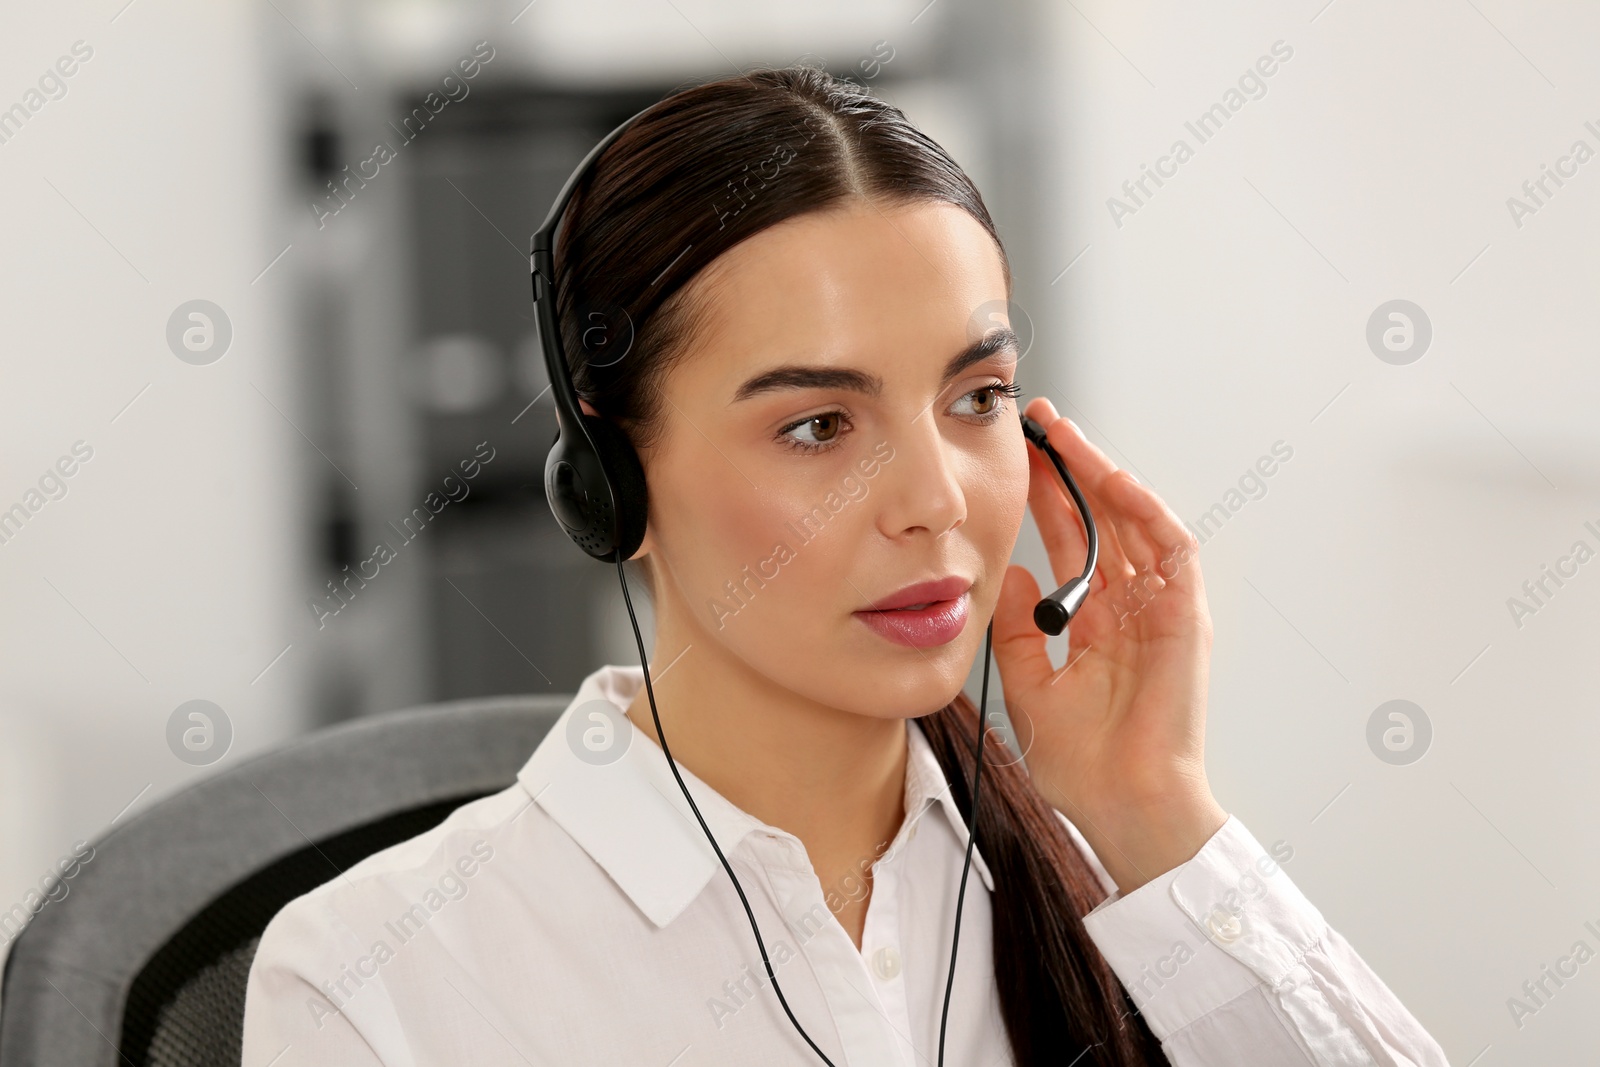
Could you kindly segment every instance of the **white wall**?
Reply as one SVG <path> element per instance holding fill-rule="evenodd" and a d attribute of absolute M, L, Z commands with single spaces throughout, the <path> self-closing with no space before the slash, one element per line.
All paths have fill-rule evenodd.
<path fill-rule="evenodd" d="M 1600 964 L 1585 967 L 1519 1028 L 1506 1001 L 1581 939 L 1600 950 L 1583 921 L 1600 918 L 1593 822 L 1600 563 L 1588 563 L 1519 629 L 1505 602 L 1580 539 L 1600 551 L 1600 464 L 1595 337 L 1600 158 L 1589 162 L 1518 228 L 1505 201 L 1580 138 L 1600 152 L 1595 49 L 1600 13 L 1581 5 L 1306 3 L 1050 5 L 1055 94 L 1038 118 L 1056 161 L 1041 178 L 1053 192 L 1051 277 L 1083 253 L 1035 311 L 1044 337 L 1059 337 L 1056 404 L 1195 522 L 1279 439 L 1294 453 L 1201 549 L 1216 634 L 1208 738 L 1209 767 L 1219 799 L 1266 844 L 1282 838 L 1296 849 L 1287 871 L 1445 1046 L 1455 1064 L 1589 1063 L 1600 1046 L 1592 1021 L 1600 1004 Z M 1368 315 L 1393 297 L 1420 304 L 1433 323 L 1432 347 L 1409 366 L 1380 362 L 1364 341 Z M 1365 742 L 1368 716 L 1394 697 L 1419 704 L 1435 730 L 1427 756 L 1405 767 L 1380 762 Z M 1280 39 L 1294 52 L 1205 144 L 1184 128 Z M 1106 202 L 1181 137 L 1196 152 L 1118 226 Z"/>
<path fill-rule="evenodd" d="M 283 313 L 284 260 L 262 275 L 285 245 L 269 225 L 286 166 L 279 93 L 261 41 L 273 33 L 250 5 L 144 4 L 12 5 L 0 38 L 0 108 L 22 101 L 41 76 L 80 39 L 93 53 L 0 149 L 0 201 L 7 205 L 0 271 L 0 509 L 18 503 L 51 465 L 81 439 L 94 453 L 66 482 L 68 494 L 44 504 L 0 550 L 0 910 L 8 909 L 80 838 L 92 838 L 139 796 L 129 815 L 205 770 L 180 761 L 167 749 L 166 722 L 178 704 L 200 697 L 220 705 L 233 724 L 231 762 L 294 731 L 305 663 L 292 651 L 266 670 L 290 641 L 291 616 L 303 611 L 304 441 L 283 416 L 297 408 Z M 201 367 L 178 360 L 164 338 L 169 314 L 194 297 L 220 304 L 233 324 L 232 344 L 219 361 Z"/>

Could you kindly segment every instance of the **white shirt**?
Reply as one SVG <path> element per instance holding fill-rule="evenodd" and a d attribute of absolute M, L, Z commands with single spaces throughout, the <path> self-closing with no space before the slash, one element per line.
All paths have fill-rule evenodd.
<path fill-rule="evenodd" d="M 601 698 L 625 709 L 644 682 L 640 667 L 607 666 L 591 674 L 509 789 L 460 807 L 438 827 L 378 853 L 282 909 L 265 930 L 248 979 L 242 1067 L 639 1064 L 648 1067 L 820 1062 L 791 1025 L 772 990 L 738 896 L 685 801 L 655 739 L 619 715 L 609 749 L 585 751 L 586 704 Z M 1442 1050 L 1232 815 L 1194 858 L 1123 897 L 1070 820 L 1062 819 L 1110 895 L 1084 918 L 1087 928 L 1177 1067 L 1370 1065 L 1448 1067 Z M 784 996 L 813 1041 L 840 1067 L 932 1067 L 967 831 L 922 729 L 908 720 L 906 818 L 887 851 L 872 864 L 872 889 L 859 951 L 827 905 L 858 888 L 820 885 L 799 839 L 738 809 L 680 764 L 679 771 L 748 896 Z M 989 870 L 978 847 L 968 880 L 945 1051 L 950 1067 L 1012 1066 L 993 977 Z"/>

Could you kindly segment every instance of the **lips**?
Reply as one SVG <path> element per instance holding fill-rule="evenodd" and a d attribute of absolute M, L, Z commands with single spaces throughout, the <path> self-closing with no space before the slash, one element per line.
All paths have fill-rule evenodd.
<path fill-rule="evenodd" d="M 971 580 L 957 576 L 914 584 L 880 599 L 870 608 L 856 611 L 853 616 L 880 636 L 894 643 L 917 648 L 938 646 L 953 640 L 965 627 L 969 613 Z"/>
<path fill-rule="evenodd" d="M 916 583 L 871 603 L 870 609 L 880 611 L 924 606 L 941 601 L 953 600 L 959 597 L 971 587 L 973 580 L 959 576 L 950 576 L 935 580 Z"/>

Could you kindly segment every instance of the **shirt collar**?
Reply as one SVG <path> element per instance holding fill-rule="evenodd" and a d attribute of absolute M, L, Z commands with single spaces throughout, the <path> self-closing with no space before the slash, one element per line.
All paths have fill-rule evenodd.
<path fill-rule="evenodd" d="M 625 710 L 644 684 L 642 667 L 607 665 L 587 676 L 572 700 L 517 776 L 522 787 L 605 871 L 658 928 L 669 924 L 698 894 L 722 867 L 682 794 L 657 741 L 624 716 L 618 716 L 629 732 L 620 756 L 609 762 L 592 762 L 580 754 L 585 730 L 608 728 L 579 709 L 598 699 Z M 908 755 L 905 795 L 907 817 L 889 851 L 900 848 L 929 805 L 940 806 L 961 850 L 966 848 L 968 833 L 941 767 L 923 733 L 908 721 Z M 789 833 L 767 825 L 729 801 L 680 764 L 677 769 L 724 855 L 732 853 L 748 835 L 756 832 L 794 840 Z M 972 866 L 992 893 L 994 881 L 978 847 L 973 847 Z"/>

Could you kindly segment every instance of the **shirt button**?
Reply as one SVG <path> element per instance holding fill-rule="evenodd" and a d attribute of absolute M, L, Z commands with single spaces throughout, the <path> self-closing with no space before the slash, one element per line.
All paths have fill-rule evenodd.
<path fill-rule="evenodd" d="M 1207 926 L 1215 939 L 1224 944 L 1231 943 L 1239 938 L 1242 932 L 1242 924 L 1239 917 L 1219 909 L 1211 914 L 1207 920 Z"/>
<path fill-rule="evenodd" d="M 884 980 L 892 980 L 900 973 L 901 965 L 900 955 L 896 949 L 891 946 L 884 946 L 875 951 L 872 958 L 872 966 L 878 977 Z"/>

